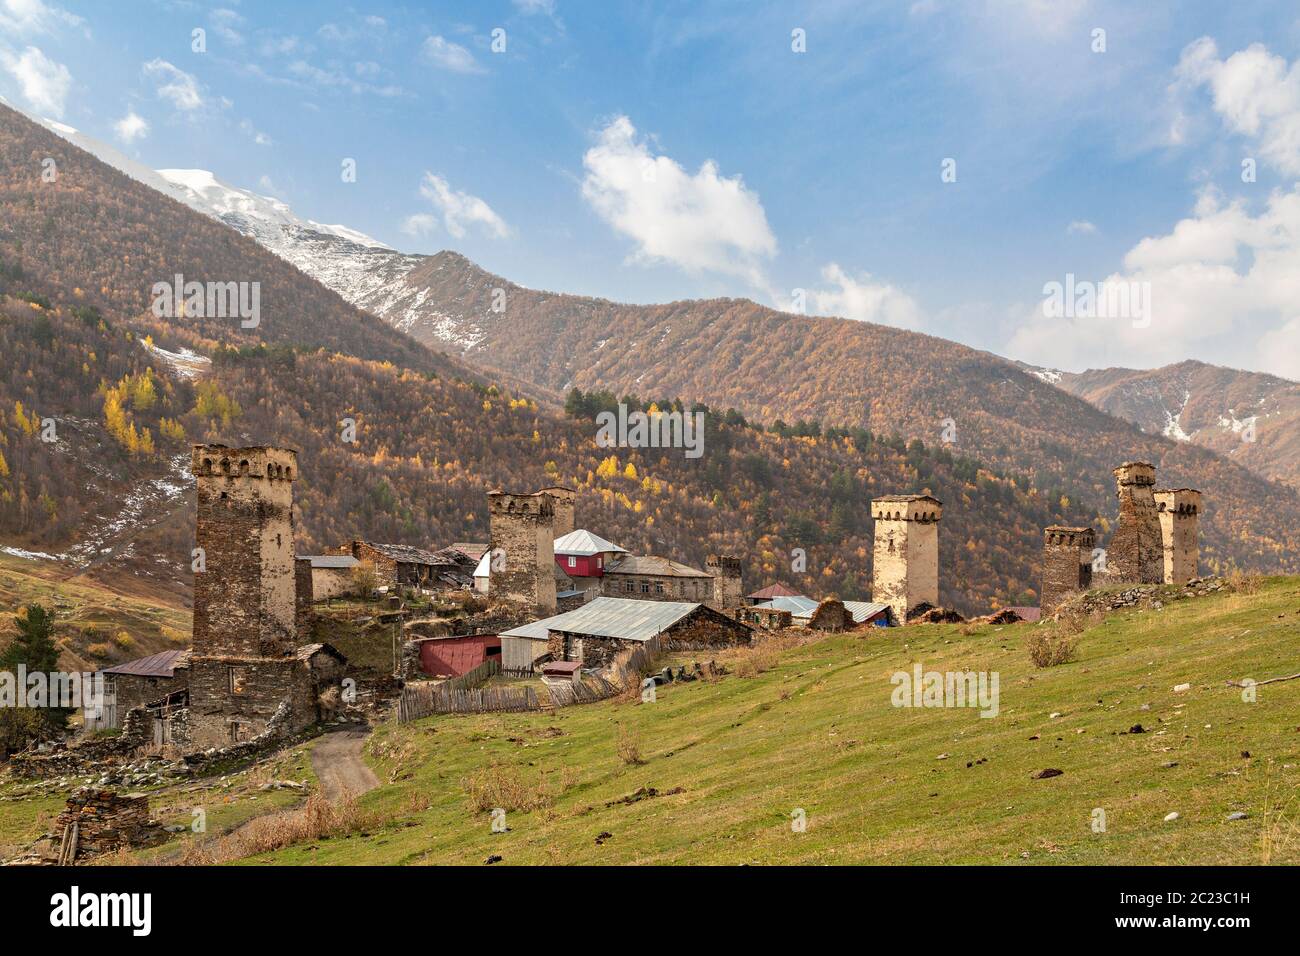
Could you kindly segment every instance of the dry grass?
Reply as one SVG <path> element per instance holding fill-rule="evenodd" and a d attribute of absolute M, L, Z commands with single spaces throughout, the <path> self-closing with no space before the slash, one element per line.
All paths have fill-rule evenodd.
<path fill-rule="evenodd" d="M 509 811 L 532 811 L 552 806 L 558 795 L 541 780 L 526 778 L 518 769 L 499 764 L 493 764 L 476 770 L 461 780 L 461 785 L 467 794 L 469 805 L 474 812 L 483 812 L 499 808 Z"/>
<path fill-rule="evenodd" d="M 639 737 L 624 726 L 620 726 L 618 740 L 616 746 L 617 754 L 624 764 L 631 765 L 640 765 L 645 762 L 642 756 L 641 745 Z"/>
<path fill-rule="evenodd" d="M 177 862 L 181 865 L 215 865 L 312 841 L 325 837 L 334 837 L 380 827 L 384 821 L 380 814 L 359 809 L 352 798 L 333 803 L 318 794 L 312 794 L 301 807 L 254 818 L 231 833 L 211 840 L 188 842 Z"/>
<path fill-rule="evenodd" d="M 1227 583 L 1235 593 L 1249 595 L 1258 594 L 1264 582 L 1264 577 L 1260 573 L 1251 571 L 1244 571 L 1238 568 L 1233 568 L 1226 576 Z"/>

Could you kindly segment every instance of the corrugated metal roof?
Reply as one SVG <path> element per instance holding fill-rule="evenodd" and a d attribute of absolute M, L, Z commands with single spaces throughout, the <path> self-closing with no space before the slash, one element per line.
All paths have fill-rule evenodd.
<path fill-rule="evenodd" d="M 702 606 L 698 603 L 647 601 L 608 597 L 599 597 L 583 607 L 502 633 L 501 637 L 523 637 L 535 640 L 545 638 L 548 631 L 555 631 L 639 641 L 649 640 Z"/>
<path fill-rule="evenodd" d="M 313 569 L 319 568 L 324 569 L 349 569 L 360 563 L 356 558 L 350 555 L 311 555 L 298 557 L 309 560 Z"/>
<path fill-rule="evenodd" d="M 585 529 L 578 529 L 554 540 L 553 551 L 558 555 L 589 556 L 604 552 L 627 553 L 625 549 Z"/>
<path fill-rule="evenodd" d="M 799 595 L 800 596 L 783 596 L 774 598 L 770 601 L 764 602 L 755 606 L 764 607 L 769 607 L 779 610 L 789 611 L 795 617 L 810 617 L 819 605 L 820 602 L 807 597 Z"/>
<path fill-rule="evenodd" d="M 630 555 L 606 568 L 606 574 L 634 574 L 656 576 L 691 577 L 711 578 L 713 576 L 686 565 L 662 557 Z"/>
<path fill-rule="evenodd" d="M 874 617 L 883 611 L 889 609 L 890 605 L 883 603 L 852 601 L 843 602 L 846 609 L 851 613 L 854 623 L 862 623 Z"/>
<path fill-rule="evenodd" d="M 168 650 L 103 669 L 101 673 L 108 674 L 153 677 L 173 677 L 175 668 L 188 666 L 189 650 Z"/>

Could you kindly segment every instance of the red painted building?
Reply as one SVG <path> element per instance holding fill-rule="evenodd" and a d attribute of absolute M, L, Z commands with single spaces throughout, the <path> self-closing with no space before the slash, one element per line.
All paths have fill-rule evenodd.
<path fill-rule="evenodd" d="M 493 657 L 499 658 L 501 653 L 501 638 L 496 635 L 480 635 L 456 636 L 424 639 L 420 642 L 419 655 L 421 669 L 424 674 L 434 677 L 459 677 Z"/>

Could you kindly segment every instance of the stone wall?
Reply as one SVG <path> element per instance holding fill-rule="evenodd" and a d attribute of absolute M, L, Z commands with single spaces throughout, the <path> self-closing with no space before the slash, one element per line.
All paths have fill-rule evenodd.
<path fill-rule="evenodd" d="M 69 824 L 77 824 L 75 851 L 69 846 L 69 864 L 73 859 L 113 852 L 119 849 L 148 846 L 163 842 L 167 835 L 161 826 L 151 821 L 148 797 L 143 794 L 120 794 L 107 788 L 83 787 L 74 791 L 67 799 L 64 809 L 54 821 L 55 851 L 61 851 L 64 833 L 71 835 Z"/>
<path fill-rule="evenodd" d="M 734 610 L 733 615 L 737 621 L 752 626 L 775 630 L 788 628 L 792 626 L 792 615 L 791 611 L 764 607 L 746 606 Z"/>
<path fill-rule="evenodd" d="M 742 564 L 739 558 L 719 555 L 707 555 L 706 560 L 706 570 L 713 576 L 712 583 L 711 605 L 720 610 L 728 610 L 742 606 L 744 602 L 744 591 L 742 579 Z"/>
<path fill-rule="evenodd" d="M 1089 590 L 1092 578 L 1092 554 L 1095 544 L 1095 531 L 1091 528 L 1051 526 L 1044 530 L 1040 605 L 1043 613 L 1048 613 L 1074 593 Z"/>
<path fill-rule="evenodd" d="M 687 577 L 672 575 L 653 575 L 620 573 L 605 573 L 601 581 L 601 593 L 606 596 L 643 600 L 701 603 L 712 601 L 714 594 L 713 579 L 708 577 Z"/>
<path fill-rule="evenodd" d="M 314 599 L 313 575 L 310 558 L 295 558 L 294 566 L 295 574 L 295 623 L 298 640 L 306 640 L 309 635 Z"/>
<path fill-rule="evenodd" d="M 224 747 L 251 739 L 262 732 L 283 701 L 289 700 L 297 718 L 293 723 L 296 729 L 314 722 L 316 715 L 312 682 L 306 665 L 294 658 L 209 657 L 192 659 L 190 685 L 190 717 L 192 745 L 196 748 Z"/>
<path fill-rule="evenodd" d="M 575 530 L 576 491 L 567 487 L 555 485 L 540 490 L 553 499 L 554 515 L 553 538 L 560 538 Z"/>
<path fill-rule="evenodd" d="M 808 625 L 811 629 L 824 631 L 839 632 L 847 631 L 853 627 L 853 621 L 852 616 L 841 601 L 833 599 L 828 599 L 821 602 L 812 614 Z"/>
<path fill-rule="evenodd" d="M 1202 495 L 1198 490 L 1184 489 L 1154 491 L 1154 496 L 1161 529 L 1163 564 L 1163 582 L 1167 584 L 1183 584 L 1197 577 L 1199 572 L 1199 515 L 1202 504 Z"/>
<path fill-rule="evenodd" d="M 942 514 L 942 503 L 928 495 L 895 495 L 872 500 L 872 516 L 875 520 L 875 535 L 873 557 L 873 602 L 890 604 L 898 621 L 906 621 L 910 610 L 921 604 L 937 606 L 939 601 L 938 564 L 938 523 Z"/>
<path fill-rule="evenodd" d="M 1127 462 L 1114 469 L 1119 503 L 1119 520 L 1106 551 L 1106 571 L 1109 581 L 1119 583 L 1159 583 L 1163 581 L 1164 571 L 1160 523 L 1153 492 L 1155 481 L 1155 466 L 1144 462 Z"/>
<path fill-rule="evenodd" d="M 105 675 L 106 682 L 110 682 L 114 690 L 117 713 L 124 715 L 133 708 L 157 701 L 176 691 L 184 690 L 188 685 L 188 671 L 185 667 L 174 670 L 173 677 L 152 677 L 128 674 L 117 674 Z"/>
<path fill-rule="evenodd" d="M 490 575 L 490 593 L 493 599 L 524 603 L 543 616 L 555 615 L 557 607 L 555 580 L 556 572 L 553 547 L 555 514 L 554 501 L 547 493 L 513 494 L 498 491 L 489 493 L 491 568 Z"/>

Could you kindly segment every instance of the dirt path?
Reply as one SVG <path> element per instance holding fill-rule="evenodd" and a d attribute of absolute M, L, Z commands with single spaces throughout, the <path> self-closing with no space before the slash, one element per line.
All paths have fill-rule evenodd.
<path fill-rule="evenodd" d="M 361 750 L 370 731 L 368 727 L 353 725 L 325 734 L 312 751 L 311 758 L 313 768 L 319 780 L 321 793 L 328 801 L 335 802 L 348 797 L 357 797 L 379 785 L 379 780 L 361 758 Z"/>

